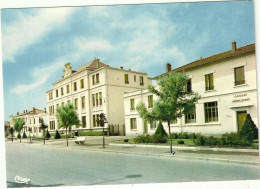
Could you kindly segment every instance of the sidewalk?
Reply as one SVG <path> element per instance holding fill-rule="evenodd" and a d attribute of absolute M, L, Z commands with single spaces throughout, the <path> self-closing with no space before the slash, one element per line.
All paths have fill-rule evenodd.
<path fill-rule="evenodd" d="M 129 154 L 151 156 L 166 158 L 181 159 L 185 158 L 187 159 L 213 161 L 219 161 L 233 163 L 249 164 L 254 165 L 259 165 L 259 151 L 251 149 L 244 149 L 218 148 L 217 151 L 213 148 L 203 148 L 185 147 L 173 146 L 173 151 L 177 152 L 173 156 L 170 152 L 170 146 L 148 145 L 139 145 L 123 144 L 119 144 L 113 143 L 117 141 L 125 138 L 122 136 L 115 136 L 105 137 L 106 146 L 103 148 L 103 136 L 89 136 L 91 137 L 86 137 L 86 141 L 84 145 L 75 144 L 74 139 L 69 139 L 69 147 L 66 146 L 66 140 L 62 139 L 56 140 L 46 140 L 45 146 L 42 141 L 34 141 L 30 144 L 29 140 L 21 142 L 31 145 L 43 146 L 48 147 L 65 148 L 67 149 L 92 151 Z M 16 144 L 20 141 L 15 141 Z"/>

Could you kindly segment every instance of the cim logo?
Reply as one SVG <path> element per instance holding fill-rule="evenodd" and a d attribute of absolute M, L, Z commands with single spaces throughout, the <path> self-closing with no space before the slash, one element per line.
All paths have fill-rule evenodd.
<path fill-rule="evenodd" d="M 24 183 L 28 184 L 28 183 L 30 180 L 30 178 L 24 178 L 20 176 L 16 176 L 14 179 L 16 183 Z"/>

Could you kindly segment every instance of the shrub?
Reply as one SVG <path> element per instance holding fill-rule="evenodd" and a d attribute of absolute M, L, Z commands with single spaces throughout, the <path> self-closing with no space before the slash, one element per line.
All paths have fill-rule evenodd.
<path fill-rule="evenodd" d="M 186 143 L 182 140 L 178 140 L 177 143 L 179 144 L 183 144 Z"/>
<path fill-rule="evenodd" d="M 190 135 L 190 134 L 186 132 L 182 132 L 179 134 L 179 138 L 182 139 L 188 139 Z"/>
<path fill-rule="evenodd" d="M 20 133 L 18 133 L 17 138 L 19 138 L 20 140 L 21 136 Z"/>
<path fill-rule="evenodd" d="M 240 138 L 244 140 L 250 141 L 254 141 L 253 140 L 258 138 L 258 130 L 250 115 L 251 114 L 247 114 L 246 120 L 245 121 L 240 132 L 239 133 Z"/>
<path fill-rule="evenodd" d="M 60 139 L 61 137 L 57 129 L 54 136 L 54 139 Z"/>
<path fill-rule="evenodd" d="M 171 133 L 171 138 L 174 139 L 178 139 L 179 138 L 179 134 L 177 133 Z"/>
<path fill-rule="evenodd" d="M 228 146 L 232 147 L 241 146 L 251 146 L 253 141 L 247 140 L 240 138 L 240 137 L 239 133 L 227 133 L 223 135 L 222 136 L 219 140 L 218 145 L 223 146 Z"/>
<path fill-rule="evenodd" d="M 27 136 L 25 132 L 24 131 L 22 138 L 27 138 Z"/>
<path fill-rule="evenodd" d="M 51 138 L 51 136 L 48 130 L 47 131 L 45 137 L 47 139 Z"/>
<path fill-rule="evenodd" d="M 218 143 L 218 139 L 213 137 L 213 136 L 208 137 L 210 138 L 205 138 L 205 145 L 212 146 L 216 146 Z"/>
<path fill-rule="evenodd" d="M 152 138 L 152 143 L 166 143 L 167 141 L 167 136 L 153 135 Z"/>
<path fill-rule="evenodd" d="M 80 133 L 79 131 L 79 136 L 103 136 L 103 131 L 84 131 L 86 132 L 82 131 Z M 107 131 L 105 131 L 105 135 L 107 135 Z"/>
<path fill-rule="evenodd" d="M 161 122 L 160 122 L 154 134 L 154 135 L 163 136 L 168 136 Z"/>
<path fill-rule="evenodd" d="M 124 139 L 124 142 L 128 142 L 130 140 L 128 139 Z"/>
<path fill-rule="evenodd" d="M 204 136 L 199 136 L 198 138 L 193 140 L 193 141 L 195 145 L 204 146 L 206 142 L 206 140 Z"/>

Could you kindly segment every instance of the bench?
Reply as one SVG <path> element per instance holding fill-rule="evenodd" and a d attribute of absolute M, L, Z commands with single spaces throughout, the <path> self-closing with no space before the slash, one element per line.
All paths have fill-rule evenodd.
<path fill-rule="evenodd" d="M 84 144 L 85 140 L 85 137 L 77 137 L 77 139 L 75 141 L 76 144 Z"/>

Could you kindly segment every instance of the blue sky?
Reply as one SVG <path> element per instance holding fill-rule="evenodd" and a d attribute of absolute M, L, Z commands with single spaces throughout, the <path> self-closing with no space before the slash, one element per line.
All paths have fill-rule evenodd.
<path fill-rule="evenodd" d="M 63 73 L 64 63 L 71 62 L 73 69 L 76 69 L 97 57 L 104 63 L 114 67 L 123 66 L 127 69 L 146 72 L 152 77 L 156 76 L 165 72 L 165 63 L 170 62 L 174 68 L 184 65 L 197 59 L 230 50 L 232 41 L 236 39 L 238 47 L 250 44 L 255 42 L 254 21 L 254 9 L 252 1 L 239 2 L 234 1 L 228 2 L 175 3 L 167 4 L 132 5 L 62 8 L 7 9 L 1 10 L 3 63 L 3 71 L 5 114 L 5 120 L 8 120 L 10 115 L 34 107 L 42 109 L 46 106 L 46 91 L 52 88 L 52 83 L 60 79 Z"/>

